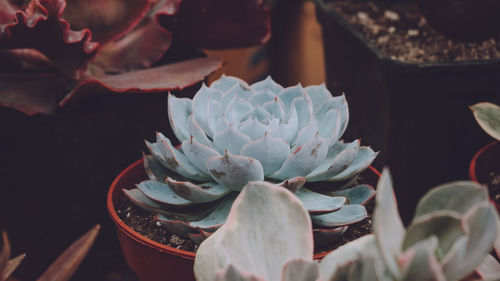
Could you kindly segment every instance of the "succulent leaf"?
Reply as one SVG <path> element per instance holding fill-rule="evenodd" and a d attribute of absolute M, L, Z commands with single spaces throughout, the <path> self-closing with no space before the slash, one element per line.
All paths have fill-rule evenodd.
<path fill-rule="evenodd" d="M 478 123 L 484 131 L 497 140 L 500 140 L 500 107 L 492 103 L 482 102 L 471 106 L 471 110 L 472 110 L 475 118 Z"/>
<path fill-rule="evenodd" d="M 282 281 L 320 281 L 319 271 L 318 264 L 312 261 L 304 259 L 294 259 L 289 261 L 284 265 L 283 270 Z"/>
<path fill-rule="evenodd" d="M 143 181 L 136 185 L 139 190 L 150 199 L 163 205 L 170 206 L 183 207 L 188 206 L 193 204 L 193 202 L 185 199 L 181 197 L 174 192 L 170 189 L 169 185 L 159 182 L 150 180 L 148 181 Z"/>
<path fill-rule="evenodd" d="M 209 172 L 209 168 L 207 166 L 207 162 L 210 158 L 220 156 L 220 154 L 214 149 L 204 145 L 191 138 L 190 140 L 186 140 L 182 142 L 182 149 L 184 153 L 189 162 L 194 164 L 199 170 L 206 174 L 210 173 Z"/>
<path fill-rule="evenodd" d="M 335 228 L 331 229 L 322 228 L 318 229 L 313 229 L 313 233 L 315 246 L 320 247 L 328 246 L 332 241 L 336 241 L 347 231 L 348 227 L 344 225 L 344 227 Z"/>
<path fill-rule="evenodd" d="M 366 209 L 363 205 L 355 205 L 352 204 L 348 205 L 344 205 L 341 209 L 337 211 L 319 215 L 312 215 L 311 217 L 314 224 L 324 227 L 331 228 L 335 228 L 339 227 L 344 226 L 358 222 L 368 217 Z"/>
<path fill-rule="evenodd" d="M 214 281 L 267 281 L 255 275 L 254 275 L 238 269 L 234 266 L 231 264 L 227 266 L 227 267 L 216 274 Z"/>
<path fill-rule="evenodd" d="M 457 280 L 473 272 L 476 267 L 481 263 L 491 250 L 494 243 L 497 238 L 497 227 L 498 215 L 495 209 L 489 202 L 485 202 L 474 207 L 467 213 L 465 218 L 470 230 L 465 239 L 459 239 L 441 262 L 444 273 L 448 280 Z"/>
<path fill-rule="evenodd" d="M 189 139 L 190 135 L 188 129 L 188 118 L 191 114 L 191 108 L 192 100 L 185 98 L 178 98 L 169 93 L 168 98 L 168 114 L 170 122 L 170 125 L 175 135 L 179 140 L 181 142 L 185 140 Z"/>
<path fill-rule="evenodd" d="M 225 196 L 231 192 L 231 190 L 224 186 L 219 184 L 215 184 L 210 182 L 208 183 L 198 185 L 190 182 L 185 182 L 177 181 L 171 178 L 164 179 L 171 190 L 181 197 L 192 202 L 197 203 L 203 203 L 212 202 L 221 198 Z"/>
<path fill-rule="evenodd" d="M 243 146 L 241 150 L 241 155 L 250 157 L 257 160 L 262 164 L 264 171 L 264 175 L 268 176 L 272 174 L 281 168 L 283 162 L 289 157 L 290 153 L 290 147 L 288 143 L 279 138 L 272 137 L 266 134 L 264 136 L 254 141 L 250 142 Z"/>
<path fill-rule="evenodd" d="M 246 135 L 233 128 L 233 126 L 229 126 L 227 130 L 217 132 L 213 137 L 214 143 L 220 153 L 224 153 L 225 150 L 233 154 L 239 155 L 243 147 L 252 140 Z M 201 161 L 199 162 L 203 162 L 202 158 Z"/>
<path fill-rule="evenodd" d="M 192 228 L 197 228 L 212 232 L 219 228 L 226 220 L 229 213 L 231 207 L 237 195 L 231 195 L 225 197 L 218 205 L 213 212 L 212 212 L 206 217 L 200 220 L 196 221 L 189 222 L 189 226 Z"/>
<path fill-rule="evenodd" d="M 486 189 L 477 183 L 466 181 L 457 181 L 440 185 L 434 188 L 423 196 L 420 200 L 416 208 L 415 217 L 417 217 L 440 210 L 448 210 L 457 212 L 464 215 L 470 208 L 479 203 L 488 201 L 488 194 Z"/>
<path fill-rule="evenodd" d="M 319 214 L 337 211 L 341 209 L 346 201 L 346 197 L 333 197 L 313 192 L 305 188 L 302 188 L 295 192 L 295 193 L 300 200 L 304 205 L 307 210 L 308 210 L 310 214 Z"/>
<path fill-rule="evenodd" d="M 414 245 L 404 253 L 400 259 L 400 263 L 402 264 L 403 272 L 402 281 L 410 281 L 414 280 L 417 275 L 419 280 L 434 281 L 445 281 L 447 280 L 444 275 L 439 263 L 434 253 L 437 251 L 438 244 L 438 240 L 435 236 L 420 242 Z"/>
<path fill-rule="evenodd" d="M 353 148 L 343 150 L 338 154 L 331 158 L 327 158 L 315 169 L 309 174 L 305 177 L 309 181 L 320 181 L 332 178 L 337 175 L 344 171 L 353 164 L 355 158 L 358 154 L 359 150 L 358 146 L 351 147 Z"/>
<path fill-rule="evenodd" d="M 484 280 L 500 280 L 500 264 L 497 260 L 496 258 L 491 255 L 487 255 L 486 257 L 480 265 L 475 269 L 479 276 Z"/>
<path fill-rule="evenodd" d="M 226 92 L 231 89 L 237 86 L 239 86 L 242 88 L 249 88 L 249 85 L 244 81 L 236 77 L 231 76 L 227 76 L 223 74 L 219 79 L 213 82 L 209 87 L 213 88 Z"/>
<path fill-rule="evenodd" d="M 257 82 L 251 85 L 250 87 L 255 91 L 269 90 L 275 94 L 277 94 L 281 92 L 284 88 L 273 80 L 271 76 L 267 76 L 266 79 Z"/>
<path fill-rule="evenodd" d="M 401 248 L 406 231 L 400 218 L 393 190 L 390 172 L 386 169 L 384 169 L 377 185 L 376 207 L 374 211 L 373 228 L 380 254 L 392 275 L 397 278 L 402 275 L 396 259 L 401 253 Z"/>
<path fill-rule="evenodd" d="M 255 181 L 262 181 L 264 178 L 264 171 L 260 162 L 255 159 L 249 157 L 238 155 L 234 155 L 227 152 L 222 156 L 216 156 L 209 159 L 206 164 L 210 174 L 215 181 L 235 191 L 240 191 L 248 182 Z"/>
<path fill-rule="evenodd" d="M 370 147 L 360 147 L 358 152 L 351 165 L 343 171 L 335 176 L 328 179 L 328 181 L 338 181 L 348 179 L 360 173 L 369 167 L 376 157 L 378 153 L 373 151 Z"/>
<path fill-rule="evenodd" d="M 327 195 L 334 196 L 343 196 L 347 198 L 349 204 L 353 204 L 364 205 L 368 202 L 374 197 L 376 193 L 372 186 L 363 184 L 364 185 L 358 185 L 354 187 L 341 190 L 328 193 Z"/>
<path fill-rule="evenodd" d="M 405 251 L 420 241 L 422 241 L 430 237 L 436 237 L 438 243 L 435 250 L 438 260 L 441 260 L 450 250 L 457 239 L 465 235 L 469 232 L 467 225 L 462 222 L 459 214 L 445 210 L 443 211 L 436 211 L 431 214 L 419 217 L 413 221 L 411 225 L 408 229 L 402 245 L 402 250 Z"/>
<path fill-rule="evenodd" d="M 263 182 L 254 182 L 247 185 L 234 202 L 227 220 L 224 225 L 200 245 L 195 260 L 194 271 L 197 281 L 212 281 L 220 270 L 225 268 L 230 264 L 240 269 L 260 277 L 264 280 L 281 280 L 282 269 L 287 261 L 300 258 L 311 259 L 313 252 L 313 244 L 310 218 L 300 202 L 291 192 L 278 186 Z M 254 219 L 266 217 L 270 219 Z"/>

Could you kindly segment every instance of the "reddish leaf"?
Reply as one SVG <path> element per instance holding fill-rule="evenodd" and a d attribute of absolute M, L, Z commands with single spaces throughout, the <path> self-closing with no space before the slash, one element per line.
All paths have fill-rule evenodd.
<path fill-rule="evenodd" d="M 87 28 L 91 30 L 93 40 L 100 43 L 111 41 L 120 37 L 139 23 L 148 10 L 150 5 L 148 0 L 72 0 L 67 2 L 67 6 L 64 12 L 63 17 L 68 20 L 74 29 L 82 29 Z"/>
<path fill-rule="evenodd" d="M 0 105 L 14 108 L 28 115 L 33 115 L 39 113 L 49 113 L 55 110 L 59 101 L 67 92 L 68 86 L 72 83 L 59 74 L 55 73 L 31 74 L 0 73 Z"/>
<path fill-rule="evenodd" d="M 2 63 L 0 66 L 0 72 L 54 72 L 58 70 L 56 68 L 49 59 L 39 52 L 35 50 L 31 49 L 17 49 L 13 50 L 0 50 L 0 60 Z"/>
<path fill-rule="evenodd" d="M 72 275 L 78 267 L 83 260 L 90 249 L 96 238 L 101 226 L 97 225 L 81 237 L 76 241 L 59 256 L 55 262 L 51 265 L 37 281 L 67 281 Z"/>
<path fill-rule="evenodd" d="M 155 62 L 160 59 L 165 52 L 169 48 L 171 41 L 171 34 L 163 28 L 158 25 L 156 21 L 149 21 L 151 22 L 133 31 L 118 41 L 108 43 L 104 45 L 92 63 L 92 67 L 96 67 L 100 69 L 104 72 L 119 72 L 142 68 L 148 68 Z"/>
<path fill-rule="evenodd" d="M 8 261 L 8 262 L 5 268 L 2 273 L 1 280 L 7 280 L 10 276 L 17 268 L 23 260 L 25 258 L 26 254 L 21 254 L 14 258 Z"/>
<path fill-rule="evenodd" d="M 178 10 L 173 9 L 175 1 L 165 1 L 172 7 L 168 10 L 162 9 L 157 13 L 157 17 L 161 25 L 173 33 L 173 39 L 201 48 L 216 49 L 246 47 L 258 44 L 264 43 L 270 38 L 270 18 L 269 11 L 263 5 L 261 0 L 188 0 L 182 1 Z"/>
<path fill-rule="evenodd" d="M 164 92 L 170 90 L 181 90 L 203 80 L 207 76 L 221 67 L 223 62 L 218 59 L 209 57 L 207 58 L 199 58 L 147 69 L 134 71 L 115 75 L 104 75 L 97 77 L 92 77 L 83 81 L 66 97 L 60 103 L 61 106 L 65 106 L 71 102 L 86 95 L 108 93 L 125 93 Z"/>
<path fill-rule="evenodd" d="M 90 41 L 91 35 L 89 30 L 76 31 L 70 30 L 69 23 L 60 17 L 66 4 L 64 0 L 32 0 L 25 10 L 17 10 L 14 14 L 10 14 L 10 19 L 4 14 L 0 18 L 0 49 L 19 49 L 30 48 L 38 50 L 46 56 L 65 72 L 74 77 L 78 77 L 80 72 L 85 69 L 86 64 L 95 55 L 98 44 Z M 6 6 L 6 0 L 0 0 L 3 6 Z M 12 5 L 9 9 L 12 11 Z"/>
<path fill-rule="evenodd" d="M 0 253 L 0 280 L 2 281 L 6 279 L 3 278 L 10 255 L 11 250 L 7 235 L 4 231 L 2 234 L 2 250 Z"/>

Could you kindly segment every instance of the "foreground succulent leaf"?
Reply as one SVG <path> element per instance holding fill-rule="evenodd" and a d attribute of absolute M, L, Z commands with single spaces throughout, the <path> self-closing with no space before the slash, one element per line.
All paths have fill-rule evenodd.
<path fill-rule="evenodd" d="M 484 102 L 470 106 L 476 120 L 483 130 L 491 136 L 497 140 L 500 140 L 500 107 L 492 103 Z"/>
<path fill-rule="evenodd" d="M 241 270 L 249 272 L 266 280 L 281 280 L 282 268 L 288 260 L 300 258 L 310 259 L 313 252 L 313 244 L 310 218 L 300 202 L 289 190 L 264 182 L 255 182 L 247 185 L 242 191 L 232 206 L 227 222 L 218 230 L 201 244 L 197 252 L 194 270 L 197 281 L 212 281 L 218 272 L 230 264 Z M 257 220 L 254 218 L 269 218 Z M 282 218 L 278 220 L 271 218 Z"/>
<path fill-rule="evenodd" d="M 397 278 L 401 275 L 401 271 L 397 263 L 396 257 L 401 254 L 401 248 L 404 238 L 406 232 L 398 212 L 397 205 L 392 187 L 392 181 L 390 173 L 387 169 L 384 169 L 377 185 L 378 194 L 376 197 L 376 207 L 374 212 L 373 229 L 380 252 L 380 253 L 392 275 Z"/>

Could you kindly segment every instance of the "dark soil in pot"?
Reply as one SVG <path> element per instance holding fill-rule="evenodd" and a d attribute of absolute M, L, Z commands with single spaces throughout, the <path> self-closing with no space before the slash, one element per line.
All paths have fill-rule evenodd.
<path fill-rule="evenodd" d="M 465 43 L 447 39 L 427 24 L 413 1 L 388 1 L 334 0 L 328 1 L 316 0 L 317 17 L 322 27 L 325 56 L 327 86 L 333 92 L 345 92 L 351 113 L 350 126 L 345 138 L 363 137 L 363 141 L 381 152 L 375 161 L 375 165 L 386 165 L 391 168 L 395 186 L 401 186 L 394 191 L 402 204 L 398 206 L 404 222 L 408 224 L 412 220 L 417 201 L 433 186 L 467 177 L 467 167 L 475 152 L 488 141 L 470 115 L 469 105 L 482 101 L 500 103 L 500 37 L 476 43 Z"/>
<path fill-rule="evenodd" d="M 196 251 L 198 245 L 186 236 L 185 237 L 173 234 L 163 228 L 160 224 L 156 222 L 153 214 L 138 207 L 123 196 L 116 207 L 116 211 L 121 220 L 136 232 L 152 240 L 170 247 L 187 251 Z M 373 212 L 374 202 L 374 198 L 366 207 L 370 217 L 358 223 L 351 225 L 339 240 L 327 246 L 319 247 L 315 248 L 315 254 L 319 254 L 331 251 L 349 242 L 367 234 L 371 233 L 371 216 Z M 373 171 L 368 169 L 356 180 L 356 184 L 368 184 L 375 186 L 379 176 Z"/>

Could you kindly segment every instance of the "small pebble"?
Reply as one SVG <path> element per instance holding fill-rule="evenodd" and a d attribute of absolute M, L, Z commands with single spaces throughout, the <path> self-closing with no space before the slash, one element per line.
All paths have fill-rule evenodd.
<path fill-rule="evenodd" d="M 162 226 L 160 222 L 158 221 L 157 220 L 156 224 L 159 228 L 160 227 Z"/>
<path fill-rule="evenodd" d="M 391 35 L 392 34 L 396 32 L 396 28 L 394 26 L 390 26 L 388 29 L 388 31 Z"/>
<path fill-rule="evenodd" d="M 419 35 L 419 30 L 415 29 L 409 29 L 408 32 L 408 36 L 413 37 L 415 37 Z"/>
<path fill-rule="evenodd" d="M 389 10 L 385 10 L 384 15 L 385 17 L 391 21 L 399 21 L 400 19 L 400 18 L 399 14 L 393 11 Z"/>
<path fill-rule="evenodd" d="M 131 214 L 129 211 L 126 216 L 128 218 L 130 218 Z"/>

